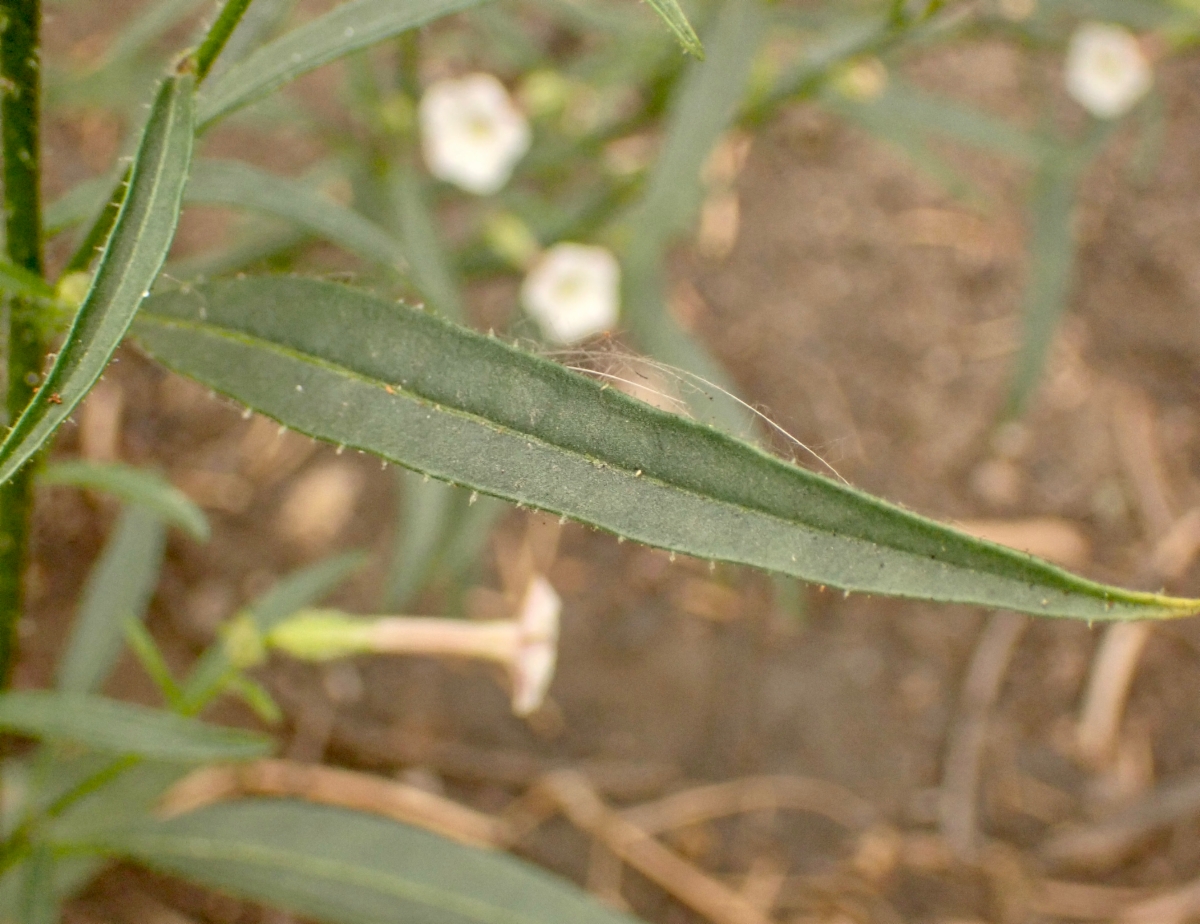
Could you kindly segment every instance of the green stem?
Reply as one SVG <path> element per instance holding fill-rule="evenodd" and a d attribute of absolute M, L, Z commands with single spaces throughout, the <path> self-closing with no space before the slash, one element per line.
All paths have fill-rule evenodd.
<path fill-rule="evenodd" d="M 40 115 L 40 0 L 0 0 L 0 135 L 2 139 L 6 246 L 10 261 L 42 277 L 43 273 L 40 183 L 39 119 Z M 26 561 L 34 466 L 27 466 L 0 488 L 0 688 L 7 687 L 15 655 L 16 629 L 23 606 L 23 574 Z M 37 302 L 18 298 L 9 303 L 6 408 L 7 420 L 13 422 L 30 401 L 37 386 L 46 351 L 40 316 L 41 307 Z"/>
<path fill-rule="evenodd" d="M 227 0 L 216 20 L 198 49 L 192 55 L 191 60 L 198 83 L 203 81 L 246 11 L 252 0 Z"/>

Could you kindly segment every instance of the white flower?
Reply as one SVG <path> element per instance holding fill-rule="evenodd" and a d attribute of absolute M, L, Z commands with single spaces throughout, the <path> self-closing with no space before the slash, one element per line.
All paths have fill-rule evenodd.
<path fill-rule="evenodd" d="M 1065 80 L 1068 93 L 1095 117 L 1114 118 L 1124 114 L 1149 91 L 1152 81 L 1151 67 L 1135 36 L 1121 26 L 1099 23 L 1085 23 L 1079 27 L 1071 38 L 1066 59 Z"/>
<path fill-rule="evenodd" d="M 496 193 L 508 181 L 516 164 L 527 151 L 530 144 L 530 130 L 526 118 L 515 106 L 501 82 L 490 74 L 478 73 L 455 79 L 442 80 L 430 85 L 418 105 L 424 159 L 432 175 L 479 195 Z"/>
<path fill-rule="evenodd" d="M 538 323 L 548 338 L 563 344 L 573 343 L 609 329 L 615 324 L 618 315 L 620 270 L 616 258 L 606 248 L 561 242 L 547 250 L 526 277 L 521 288 L 521 300 L 526 310 Z"/>

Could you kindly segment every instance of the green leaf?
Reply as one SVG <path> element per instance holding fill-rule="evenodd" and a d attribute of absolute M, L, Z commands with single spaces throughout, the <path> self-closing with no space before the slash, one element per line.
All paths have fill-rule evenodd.
<path fill-rule="evenodd" d="M 236 161 L 200 160 L 195 163 L 185 194 L 186 201 L 259 212 L 279 218 L 337 245 L 369 261 L 403 272 L 406 262 L 401 243 L 383 228 L 354 211 L 314 192 L 311 184 L 279 176 Z"/>
<path fill-rule="evenodd" d="M 267 44 L 205 85 L 198 101 L 198 124 L 202 130 L 221 117 L 264 96 L 308 71 L 438 18 L 473 6 L 481 0 L 352 0 Z"/>
<path fill-rule="evenodd" d="M 690 227 L 704 197 L 699 173 L 714 147 L 732 124 L 745 95 L 752 62 L 767 25 L 767 16 L 758 0 L 724 3 L 708 36 L 708 58 L 703 63 L 693 62 L 672 99 L 662 150 L 647 181 L 645 194 L 629 211 L 626 221 L 631 231 L 622 262 L 624 323 L 641 348 L 659 361 L 696 377 L 705 387 L 688 398 L 694 413 L 732 431 L 751 431 L 753 414 L 732 395 L 732 383 L 706 349 L 679 326 L 666 310 L 662 266 L 667 246 Z"/>
<path fill-rule="evenodd" d="M 126 643 L 146 673 L 154 683 L 170 708 L 179 711 L 183 703 L 182 692 L 158 646 L 142 621 L 130 618 L 125 620 L 122 625 Z"/>
<path fill-rule="evenodd" d="M 261 736 L 241 730 L 214 726 L 164 711 L 84 693 L 40 691 L 20 691 L 0 694 L 0 729 L 42 740 L 75 742 L 101 753 L 136 756 L 163 761 L 194 762 L 253 759 L 270 753 L 271 742 Z"/>
<path fill-rule="evenodd" d="M 705 55 L 703 46 L 683 11 L 676 0 L 646 0 L 653 10 L 659 15 L 672 31 L 684 49 L 698 58 L 703 59 Z"/>
<path fill-rule="evenodd" d="M 296 611 L 319 601 L 330 594 L 352 574 L 362 568 L 368 558 L 363 552 L 352 552 L 324 560 L 287 576 L 247 607 L 260 630 L 265 632 Z"/>
<path fill-rule="evenodd" d="M 407 167 L 397 167 L 388 176 L 388 186 L 404 246 L 409 259 L 412 280 L 428 305 L 452 320 L 461 321 L 466 317 L 458 284 L 439 238 L 436 226 L 422 186 L 422 178 L 415 170 Z"/>
<path fill-rule="evenodd" d="M 185 494 L 156 472 L 118 463 L 97 463 L 79 460 L 49 463 L 38 475 L 39 483 L 47 485 L 64 485 L 103 492 L 151 511 L 166 523 L 178 527 L 200 542 L 208 541 L 210 533 L 209 525 L 204 514 Z"/>
<path fill-rule="evenodd" d="M 61 904 L 85 886 L 104 865 L 104 861 L 94 856 L 65 856 L 56 860 L 53 881 L 52 899 Z M 23 906 L 26 878 L 29 874 L 27 861 L 23 861 L 5 871 L 0 877 L 0 922 L 23 922 L 26 911 Z"/>
<path fill-rule="evenodd" d="M 50 238 L 69 228 L 95 218 L 107 203 L 119 176 L 113 172 L 83 181 L 70 189 L 47 207 L 44 214 L 45 235 Z"/>
<path fill-rule="evenodd" d="M 141 507 L 130 507 L 123 511 L 84 588 L 77 616 L 58 668 L 56 686 L 62 691 L 83 693 L 98 690 L 116 663 L 122 649 L 124 620 L 142 619 L 158 581 L 165 545 L 165 529 L 158 515 Z"/>
<path fill-rule="evenodd" d="M 894 75 L 889 75 L 883 91 L 877 98 L 858 104 L 881 111 L 881 116 L 907 124 L 924 134 L 938 135 L 961 144 L 1019 159 L 1028 163 L 1037 163 L 1047 152 L 1045 142 L 1037 136 L 1022 130 L 1001 119 L 945 96 L 929 93 Z"/>
<path fill-rule="evenodd" d="M 571 885 L 506 854 L 465 847 L 410 826 L 358 812 L 293 800 L 249 799 L 211 806 L 167 821 L 99 835 L 93 846 L 233 895 L 289 911 L 304 918 L 335 924 L 620 924 L 633 924 L 630 917 L 607 909 Z"/>
<path fill-rule="evenodd" d="M 156 99 L 132 167 L 130 185 L 89 292 L 41 388 L 0 445 L 0 483 L 8 480 L 47 440 L 76 407 L 101 374 L 162 266 L 174 235 L 191 156 L 194 133 L 193 114 L 194 79 L 189 75 L 167 78 Z"/>
<path fill-rule="evenodd" d="M 1075 246 L 1073 224 L 1076 194 L 1081 164 L 1066 153 L 1045 158 L 1033 179 L 1029 207 L 1031 230 L 1029 238 L 1030 267 L 1023 308 L 1023 332 L 1021 346 L 1014 368 L 1007 409 L 1010 416 L 1019 414 L 1035 390 L 1060 321 L 1069 299 L 1074 266 Z"/>
<path fill-rule="evenodd" d="M 835 88 L 825 87 L 816 95 L 822 106 L 835 115 L 853 124 L 902 153 L 915 166 L 940 185 L 951 195 L 959 199 L 982 203 L 984 197 L 978 188 L 931 147 L 923 125 L 913 122 L 894 111 L 887 103 L 879 101 L 863 102 L 849 98 Z"/>
<path fill-rule="evenodd" d="M 365 564 L 367 556 L 359 551 L 331 557 L 286 576 L 265 593 L 247 606 L 245 610 L 263 633 L 296 611 L 321 601 L 350 575 Z M 182 699 L 187 712 L 197 711 L 226 686 L 234 675 L 234 669 L 227 655 L 223 641 L 217 640 L 198 661 L 183 688 Z"/>
<path fill-rule="evenodd" d="M 1099 620 L 1178 616 L 1200 610 L 1200 602 L 1122 591 L 1079 578 L 1030 556 L 977 539 L 782 461 L 720 432 L 647 405 L 546 360 L 417 310 L 325 282 L 295 278 L 260 278 L 219 282 L 153 298 L 138 321 L 136 336 L 148 351 L 168 365 L 302 432 L 384 457 L 440 479 L 582 521 L 641 542 L 702 558 L 746 564 L 852 590 Z"/>
<path fill-rule="evenodd" d="M 0 293 L 34 299 L 55 300 L 56 294 L 53 288 L 37 274 L 6 259 L 0 259 Z"/>
<path fill-rule="evenodd" d="M 622 264 L 622 294 L 626 326 L 642 350 L 676 374 L 692 415 L 703 422 L 714 424 L 722 430 L 748 438 L 754 433 L 756 419 L 749 407 L 735 396 L 735 385 L 706 347 L 681 327 L 667 308 L 662 251 L 628 248 Z"/>
<path fill-rule="evenodd" d="M 24 868 L 25 873 L 22 891 L 20 921 L 24 924 L 56 924 L 59 919 L 60 910 L 55 887 L 55 858 L 50 847 L 44 844 L 36 844 Z"/>
<path fill-rule="evenodd" d="M 648 246 L 659 248 L 689 228 L 703 197 L 699 175 L 711 151 L 731 125 L 746 94 L 753 60 L 769 20 L 759 0 L 741 0 L 724 4 L 708 36 L 709 57 L 703 62 L 692 62 L 671 103 L 664 142 L 647 182 L 644 198 L 632 208 L 629 221 L 635 235 L 630 250 Z"/>
<path fill-rule="evenodd" d="M 423 587 L 432 569 L 456 509 L 456 490 L 443 482 L 425 481 L 421 475 L 401 469 L 396 482 L 402 491 L 403 512 L 397 523 L 394 557 L 389 572 L 384 606 L 390 610 L 401 611 Z"/>

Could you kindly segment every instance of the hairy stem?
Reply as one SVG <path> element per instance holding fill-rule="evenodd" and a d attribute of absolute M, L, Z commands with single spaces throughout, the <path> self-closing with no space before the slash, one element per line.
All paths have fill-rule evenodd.
<path fill-rule="evenodd" d="M 39 117 L 40 113 L 40 0 L 0 0 L 0 135 L 2 142 L 7 255 L 12 262 L 41 276 L 43 272 L 40 185 Z M 0 489 L 0 687 L 7 687 L 14 660 L 17 624 L 23 607 L 23 575 L 27 552 L 34 466 L 26 466 Z M 35 393 L 46 351 L 38 303 L 18 298 L 10 301 L 7 360 L 6 412 L 9 423 L 17 418 Z"/>

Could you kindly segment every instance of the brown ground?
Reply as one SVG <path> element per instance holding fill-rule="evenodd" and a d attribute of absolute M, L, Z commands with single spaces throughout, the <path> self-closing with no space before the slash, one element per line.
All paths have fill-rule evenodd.
<path fill-rule="evenodd" d="M 382 659 L 323 669 L 279 663 L 263 675 L 289 714 L 280 738 L 283 754 L 401 776 L 490 812 L 502 810 L 548 767 L 589 767 L 618 806 L 704 783 L 774 773 L 834 782 L 877 808 L 877 826 L 848 833 L 820 814 L 758 811 L 673 832 L 667 842 L 706 872 L 745 892 L 781 922 L 1106 920 L 1143 892 L 1071 891 L 1042 878 L 1164 891 L 1200 875 L 1199 803 L 1179 812 L 1116 865 L 1090 861 L 1073 872 L 1038 855 L 1055 827 L 1144 804 L 1162 782 L 1191 773 L 1200 761 L 1200 634 L 1191 620 L 1117 640 L 1136 665 L 1127 705 L 1096 714 L 1116 720 L 1116 733 L 1080 746 L 1079 714 L 1101 631 L 1068 622 L 1024 623 L 971 610 L 804 591 L 801 621 L 781 612 L 763 576 L 722 568 L 717 571 L 566 526 L 549 574 L 566 599 L 564 638 L 552 704 L 527 724 L 511 717 L 503 691 L 487 671 Z M 1169 124 L 1162 157 L 1141 185 L 1130 180 L 1122 143 L 1089 175 L 1080 224 L 1082 253 L 1074 305 L 1034 408 L 1020 425 L 993 430 L 1013 353 L 1023 273 L 1020 172 L 983 156 L 949 155 L 989 196 L 983 213 L 950 199 L 892 152 L 807 105 L 788 112 L 758 138 L 738 183 L 742 233 L 724 261 L 681 252 L 674 268 L 688 315 L 749 397 L 855 484 L 940 518 L 1001 520 L 1030 546 L 1098 579 L 1200 595 L 1200 251 L 1200 189 L 1192 155 L 1200 141 L 1197 62 L 1171 64 L 1163 80 Z M 215 538 L 205 547 L 174 535 L 150 627 L 180 667 L 210 640 L 217 621 L 289 570 L 338 548 L 368 548 L 383 562 L 390 544 L 394 477 L 367 458 L 341 457 L 251 419 L 126 351 L 59 448 L 160 466 L 210 509 Z M 113 513 L 66 490 L 51 490 L 40 503 L 32 607 L 19 683 L 44 685 L 81 581 Z M 109 874 L 70 909 L 71 921 L 176 920 L 144 903 L 165 902 L 192 921 L 284 920 L 125 868 Z M 999 46 L 940 54 L 913 70 L 924 84 L 1018 116 L 1021 58 Z M 116 147 L 104 116 L 56 121 L 49 131 L 56 188 L 100 168 Z M 560 819 L 522 839 L 518 851 L 582 882 L 589 876 L 588 839 Z M 345 524 L 330 533 L 287 513 L 289 499 L 321 487 L 344 496 Z M 644 879 L 627 873 L 625 897 L 647 921 L 682 922 L 698 918 Z M 529 533 L 529 516 L 510 513 L 490 541 L 480 585 L 498 588 L 504 562 Z M 946 805 L 978 805 L 978 852 L 968 863 L 960 810 L 939 837 L 939 791 Z M 376 565 L 351 583 L 338 601 L 369 610 L 382 574 Z M 115 688 L 152 702 L 149 684 L 126 662 Z M 216 716 L 250 721 L 237 706 Z M 592 854 L 593 885 L 606 867 Z"/>

